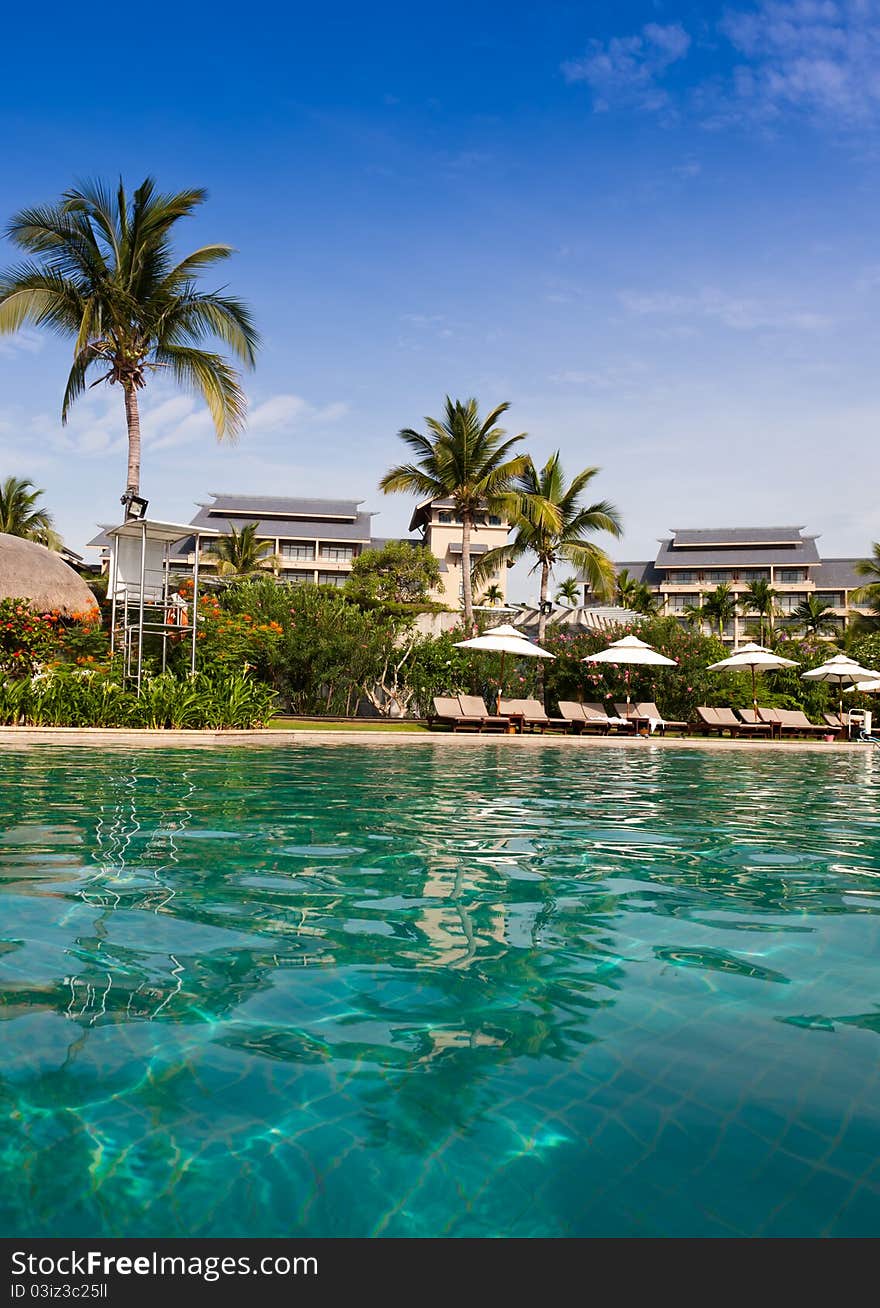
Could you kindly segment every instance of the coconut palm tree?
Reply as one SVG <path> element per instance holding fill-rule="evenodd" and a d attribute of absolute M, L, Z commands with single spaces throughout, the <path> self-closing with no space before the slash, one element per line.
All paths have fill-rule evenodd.
<path fill-rule="evenodd" d="M 530 553 L 536 560 L 533 571 L 541 571 L 538 640 L 542 641 L 546 625 L 546 604 L 550 575 L 555 564 L 561 559 L 576 567 L 585 575 L 593 592 L 601 596 L 613 596 L 615 577 L 613 563 L 605 552 L 587 537 L 603 530 L 618 538 L 623 530 L 617 509 L 609 501 L 599 501 L 583 508 L 580 497 L 600 469 L 594 467 L 585 468 L 567 484 L 558 450 L 539 471 L 530 461 L 515 483 L 519 496 L 519 509 L 513 520 L 515 533 L 513 541 L 482 556 L 476 565 L 475 576 L 490 576 L 501 566 L 514 564 Z"/>
<path fill-rule="evenodd" d="M 766 578 L 759 578 L 749 583 L 740 601 L 745 612 L 754 612 L 759 617 L 760 643 L 764 645 L 765 633 L 765 621 L 773 630 L 773 621 L 779 610 L 776 604 L 777 592 Z"/>
<path fill-rule="evenodd" d="M 640 614 L 650 617 L 656 615 L 659 611 L 659 599 L 644 581 L 640 581 L 635 584 L 632 594 L 630 607 Z"/>
<path fill-rule="evenodd" d="M 580 598 L 581 591 L 579 582 L 576 577 L 571 576 L 566 578 L 558 584 L 555 597 L 558 602 L 563 602 L 570 606 L 576 606 Z"/>
<path fill-rule="evenodd" d="M 247 366 L 253 366 L 258 340 L 247 306 L 222 292 L 197 290 L 198 274 L 233 253 L 229 245 L 209 244 L 176 261 L 170 243 L 175 225 L 205 201 L 207 192 L 198 188 L 173 194 L 158 193 L 154 179 L 146 178 L 129 199 L 121 182 L 115 194 L 98 181 L 68 190 L 56 204 L 26 209 L 12 217 L 5 235 L 31 257 L 0 276 L 0 333 L 12 333 L 29 323 L 73 340 L 73 360 L 62 402 L 62 422 L 66 424 L 73 402 L 90 386 L 105 382 L 122 388 L 128 435 L 127 492 L 140 492 L 141 435 L 138 393 L 153 374 L 165 375 L 201 396 L 209 408 L 219 439 L 234 438 L 243 426 L 246 404 L 238 375 L 224 355 L 202 348 L 206 339 L 214 338 Z"/>
<path fill-rule="evenodd" d="M 873 627 L 880 622 L 880 542 L 874 542 L 872 546 L 872 555 L 869 559 L 861 560 L 855 564 L 855 571 L 861 576 L 867 578 L 866 584 L 853 593 L 852 597 L 856 603 L 868 606 L 872 611 L 874 616 L 870 618 L 861 617 L 860 624 L 863 630 L 865 626 Z"/>
<path fill-rule="evenodd" d="M 640 584 L 637 578 L 631 575 L 625 567 L 617 576 L 615 587 L 615 599 L 620 606 L 634 610 Z"/>
<path fill-rule="evenodd" d="M 792 612 L 792 625 L 802 630 L 805 635 L 821 636 L 825 634 L 835 634 L 838 630 L 838 625 L 832 608 L 818 599 L 816 595 L 811 594 L 804 597 Z"/>
<path fill-rule="evenodd" d="M 495 607 L 503 602 L 504 598 L 503 592 L 501 588 L 498 584 L 494 583 L 489 585 L 481 598 L 481 603 L 491 607 Z"/>
<path fill-rule="evenodd" d="M 711 592 L 703 596 L 702 609 L 702 617 L 717 626 L 718 639 L 722 639 L 725 625 L 737 616 L 737 600 L 728 583 L 722 583 Z"/>
<path fill-rule="evenodd" d="M 262 571 L 275 563 L 271 541 L 260 541 L 256 539 L 257 523 L 248 523 L 239 531 L 230 526 L 230 532 L 217 538 L 209 555 L 210 562 L 216 561 L 218 575 L 228 577 L 245 577 Z"/>
<path fill-rule="evenodd" d="M 28 480 L 8 476 L 0 485 L 0 532 L 37 542 L 56 550 L 60 546 L 60 539 L 54 529 L 53 519 L 47 510 L 39 506 L 37 502 L 44 493 Z"/>
<path fill-rule="evenodd" d="M 400 431 L 399 436 L 413 453 L 415 461 L 392 467 L 378 483 L 384 493 L 406 493 L 451 500 L 462 522 L 462 578 L 464 621 L 469 630 L 473 627 L 473 580 L 471 562 L 471 535 L 477 516 L 483 513 L 502 513 L 509 517 L 516 510 L 517 500 L 513 490 L 514 483 L 529 463 L 527 455 L 513 453 L 515 446 L 524 440 L 525 433 L 510 437 L 496 422 L 510 406 L 508 401 L 497 406 L 481 419 L 476 398 L 455 402 L 447 395 L 443 419 L 425 418 L 428 435 L 409 428 Z"/>

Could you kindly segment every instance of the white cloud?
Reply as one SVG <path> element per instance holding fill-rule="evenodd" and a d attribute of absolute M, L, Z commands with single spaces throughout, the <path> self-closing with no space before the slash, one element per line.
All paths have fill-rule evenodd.
<path fill-rule="evenodd" d="M 680 23 L 664 25 L 649 23 L 642 28 L 640 34 L 627 37 L 615 37 L 606 42 L 592 40 L 584 57 L 563 63 L 562 72 L 568 82 L 585 82 L 592 90 L 594 111 L 605 111 L 615 104 L 629 105 L 653 111 L 666 109 L 671 99 L 659 82 L 672 65 L 685 58 L 691 45 L 691 38 Z"/>
<path fill-rule="evenodd" d="M 38 332 L 25 328 L 10 336 L 0 336 L 0 357 L 12 357 L 18 353 L 35 354 L 41 352 L 45 344 L 45 337 Z"/>
<path fill-rule="evenodd" d="M 880 7 L 875 0 L 762 0 L 753 9 L 728 11 L 719 26 L 739 56 L 750 61 L 735 68 L 733 78 L 734 96 L 743 112 L 772 120 L 790 110 L 855 123 L 874 117 L 880 105 Z"/>
<path fill-rule="evenodd" d="M 637 316 L 653 316 L 682 319 L 704 319 L 717 322 L 731 330 L 740 331 L 771 330 L 821 331 L 831 326 L 832 320 L 825 315 L 810 311 L 767 302 L 757 298 L 730 295 L 715 288 L 706 287 L 691 295 L 664 292 L 643 293 L 626 290 L 619 294 L 621 305 L 630 313 Z"/>
<path fill-rule="evenodd" d="M 305 422 L 333 422 L 349 413 L 348 407 L 344 402 L 335 401 L 323 406 L 315 406 L 296 394 L 279 394 L 262 402 L 249 412 L 247 428 L 250 433 L 259 435 L 281 431 Z"/>

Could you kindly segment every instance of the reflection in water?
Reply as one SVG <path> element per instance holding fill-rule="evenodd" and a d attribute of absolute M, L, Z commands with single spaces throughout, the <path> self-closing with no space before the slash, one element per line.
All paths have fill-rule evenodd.
<path fill-rule="evenodd" d="M 875 757 L 790 753 L 481 747 L 442 742 L 414 746 L 136 755 L 45 752 L 0 755 L 0 1168 L 0 1229 L 9 1234 L 326 1235 L 853 1234 L 876 1230 L 880 1209 L 876 1175 L 878 987 L 875 983 L 880 897 L 880 774 Z"/>

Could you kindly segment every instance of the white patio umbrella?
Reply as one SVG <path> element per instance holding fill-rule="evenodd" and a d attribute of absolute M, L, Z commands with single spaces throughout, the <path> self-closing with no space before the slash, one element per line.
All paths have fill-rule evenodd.
<path fill-rule="evenodd" d="M 748 642 L 730 656 L 709 666 L 709 670 L 728 670 L 733 671 L 751 669 L 753 704 L 756 722 L 757 714 L 756 673 L 758 669 L 770 669 L 797 666 L 797 662 L 783 657 L 754 642 Z"/>
<path fill-rule="evenodd" d="M 517 657 L 552 659 L 557 657 L 527 638 L 511 624 L 504 624 L 488 630 L 479 636 L 455 643 L 456 647 L 500 654 L 501 658 L 500 682 L 496 702 L 496 713 L 503 690 L 505 658 L 507 654 Z"/>
<path fill-rule="evenodd" d="M 839 686 L 839 714 L 843 714 L 843 685 L 852 685 L 866 681 L 880 680 L 880 671 L 862 668 L 855 660 L 844 654 L 837 654 L 818 667 L 801 674 L 803 679 L 822 681 Z"/>
<path fill-rule="evenodd" d="M 845 693 L 876 693 L 880 692 L 880 679 L 876 680 L 871 680 L 857 683 L 849 688 Z"/>
<path fill-rule="evenodd" d="M 610 644 L 605 650 L 586 657 L 580 661 L 595 663 L 644 665 L 659 666 L 676 666 L 677 661 L 664 656 L 637 637 L 630 635 Z M 627 685 L 627 709 L 630 705 L 630 693 Z"/>

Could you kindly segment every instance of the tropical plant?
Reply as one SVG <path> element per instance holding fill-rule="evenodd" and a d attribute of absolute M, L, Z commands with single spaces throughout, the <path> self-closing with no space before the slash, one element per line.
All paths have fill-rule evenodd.
<path fill-rule="evenodd" d="M 384 493 L 407 493 L 451 500 L 462 522 L 462 580 L 464 620 L 469 631 L 473 628 L 473 581 L 471 561 L 471 534 L 479 513 L 500 513 L 510 516 L 518 505 L 513 490 L 515 479 L 524 473 L 529 463 L 527 455 L 513 453 L 514 447 L 524 439 L 524 433 L 511 437 L 496 424 L 501 415 L 511 406 L 506 402 L 495 407 L 485 418 L 481 418 L 476 398 L 455 402 L 447 395 L 443 419 L 425 418 L 428 435 L 406 427 L 399 434 L 414 456 L 414 461 L 391 468 L 378 484 Z"/>
<path fill-rule="evenodd" d="M 629 609 L 634 609 L 640 583 L 638 579 L 629 573 L 628 569 L 624 568 L 617 575 L 615 583 L 615 592 L 614 597 L 620 606 Z"/>
<path fill-rule="evenodd" d="M 105 670 L 56 668 L 31 677 L 0 681 L 0 723 L 7 725 L 118 727 L 137 726 L 153 728 L 198 729 L 250 728 L 262 725 L 271 717 L 275 696 L 271 687 L 241 672 L 232 674 L 200 673 L 193 677 L 178 678 L 169 673 L 145 678 L 139 695 Z"/>
<path fill-rule="evenodd" d="M 536 559 L 533 571 L 540 571 L 540 608 L 537 637 L 543 641 L 547 621 L 546 606 L 550 575 L 555 564 L 562 560 L 578 568 L 586 577 L 591 590 L 596 594 L 610 596 L 614 593 L 614 567 L 608 555 L 587 536 L 604 531 L 618 538 L 623 530 L 617 509 L 609 501 L 599 501 L 584 507 L 581 503 L 582 494 L 599 470 L 596 466 L 584 469 L 567 483 L 557 450 L 539 471 L 530 460 L 515 482 L 520 504 L 513 518 L 514 536 L 512 542 L 482 555 L 474 570 L 475 578 L 491 576 L 502 566 L 514 564 L 529 554 Z"/>
<path fill-rule="evenodd" d="M 858 561 L 855 565 L 855 570 L 858 575 L 868 578 L 866 584 L 851 594 L 856 604 L 868 606 L 873 615 L 867 618 L 861 614 L 857 625 L 861 629 L 873 630 L 880 625 L 880 542 L 874 542 L 872 546 L 872 556 L 868 559 Z"/>
<path fill-rule="evenodd" d="M 648 617 L 656 616 L 660 608 L 660 602 L 658 597 L 643 580 L 636 583 L 632 598 L 631 607 L 637 612 Z"/>
<path fill-rule="evenodd" d="M 431 593 L 440 583 L 439 563 L 435 556 L 423 546 L 404 541 L 388 541 L 382 548 L 365 550 L 353 560 L 351 572 L 344 586 L 345 594 L 357 602 L 367 606 L 380 604 L 424 606 L 429 603 Z"/>
<path fill-rule="evenodd" d="M 803 631 L 806 636 L 818 636 L 837 633 L 839 626 L 832 608 L 819 599 L 814 593 L 804 597 L 791 613 L 792 626 Z"/>
<path fill-rule="evenodd" d="M 759 621 L 759 639 L 763 646 L 765 639 L 765 622 L 772 631 L 774 623 L 774 618 L 779 611 L 776 604 L 777 592 L 766 578 L 760 578 L 750 581 L 745 591 L 741 597 L 740 602 L 745 612 L 757 614 Z"/>
<path fill-rule="evenodd" d="M 500 585 L 496 583 L 488 585 L 480 600 L 482 605 L 494 608 L 503 603 L 504 599 L 504 594 Z"/>
<path fill-rule="evenodd" d="M 268 540 L 257 540 L 257 523 L 248 523 L 239 530 L 230 525 L 229 533 L 218 537 L 206 553 L 206 561 L 215 562 L 218 575 L 225 577 L 245 577 L 272 567 L 277 561 L 272 549 L 272 542 Z"/>
<path fill-rule="evenodd" d="M 115 193 L 97 181 L 67 191 L 56 204 L 22 210 L 7 224 L 6 235 L 31 258 L 0 276 L 0 333 L 12 333 L 28 323 L 74 340 L 73 361 L 62 403 L 62 423 L 67 421 L 73 402 L 84 392 L 91 372 L 99 370 L 92 386 L 104 381 L 122 387 L 128 435 L 127 492 L 140 492 L 141 436 L 138 393 L 157 370 L 202 396 L 211 413 L 218 439 L 234 438 L 243 426 L 246 404 L 238 375 L 224 355 L 202 348 L 206 339 L 215 338 L 247 366 L 253 366 L 258 339 L 248 308 L 223 292 L 199 292 L 196 279 L 202 271 L 231 255 L 230 245 L 205 245 L 176 262 L 170 241 L 176 223 L 205 202 L 206 192 L 198 188 L 164 195 L 148 177 L 129 200 L 121 181 Z"/>
<path fill-rule="evenodd" d="M 55 531 L 52 516 L 37 503 L 44 492 L 36 487 L 31 481 L 10 476 L 0 483 L 0 533 L 34 541 L 54 549 L 59 548 L 60 540 Z"/>
<path fill-rule="evenodd" d="M 702 596 L 701 620 L 705 620 L 716 629 L 719 639 L 723 638 L 724 626 L 737 617 L 737 600 L 729 584 L 723 582 L 711 592 Z M 685 611 L 690 618 L 694 606 L 690 606 Z"/>
<path fill-rule="evenodd" d="M 579 601 L 581 593 L 581 587 L 576 577 L 570 576 L 561 581 L 557 586 L 556 595 L 557 602 L 564 603 L 570 606 L 576 606 Z"/>

